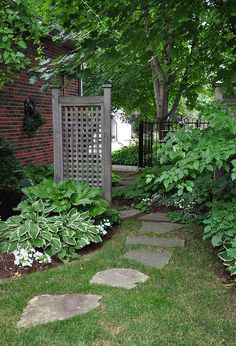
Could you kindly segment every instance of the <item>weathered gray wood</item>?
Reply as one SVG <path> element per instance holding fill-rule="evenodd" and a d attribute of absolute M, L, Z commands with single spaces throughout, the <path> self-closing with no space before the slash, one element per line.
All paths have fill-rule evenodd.
<path fill-rule="evenodd" d="M 62 105 L 72 105 L 70 106 L 79 105 L 85 105 L 83 106 L 90 105 L 99 105 L 103 103 L 104 101 L 103 96 L 88 96 L 84 97 L 76 96 L 60 96 L 59 99 L 59 103 Z"/>
<path fill-rule="evenodd" d="M 103 137 L 103 177 L 104 197 L 107 201 L 111 202 L 111 186 L 112 182 L 111 177 L 111 164 L 112 166 L 111 159 L 111 84 L 107 84 L 103 86 L 104 90 L 104 105 L 103 120 L 104 122 L 103 126 L 104 130 Z"/>
<path fill-rule="evenodd" d="M 220 104 L 222 102 L 223 96 L 222 90 L 221 86 L 217 84 L 216 86 L 215 84 L 215 100 L 216 104 Z"/>
<path fill-rule="evenodd" d="M 53 122 L 53 132 L 54 154 L 54 180 L 57 182 L 63 180 L 63 162 L 62 135 L 62 126 L 61 107 L 59 107 L 59 103 L 60 89 L 52 89 L 52 100 Z"/>
<path fill-rule="evenodd" d="M 76 180 L 78 182 L 84 182 L 93 186 L 102 186 L 105 198 L 110 202 L 111 200 L 111 86 L 104 86 L 104 96 L 94 97 L 90 97 L 60 96 L 57 94 L 54 110 L 55 114 L 55 136 L 54 147 L 57 156 L 55 170 L 58 181 L 64 178 Z M 59 140 L 61 144 L 58 146 Z"/>

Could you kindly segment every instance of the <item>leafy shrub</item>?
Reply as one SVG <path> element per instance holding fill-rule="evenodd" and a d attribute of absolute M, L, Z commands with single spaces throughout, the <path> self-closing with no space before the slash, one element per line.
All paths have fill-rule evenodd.
<path fill-rule="evenodd" d="M 210 106 L 204 109 L 204 118 L 209 121 L 209 127 L 203 130 L 199 129 L 180 129 L 175 132 L 168 135 L 168 140 L 159 150 L 160 160 L 160 164 L 170 165 L 169 169 L 162 172 L 159 176 L 151 175 L 146 176 L 147 185 L 156 186 L 157 190 L 164 188 L 176 201 L 179 201 L 183 208 L 194 208 L 199 207 L 208 212 L 203 221 L 205 225 L 204 234 L 204 239 L 210 239 L 213 246 L 218 247 L 220 257 L 228 268 L 231 274 L 236 274 L 236 206 L 235 208 L 236 196 L 236 124 L 232 118 L 232 113 L 226 110 L 229 106 L 222 105 L 220 106 Z M 182 215 L 174 215 L 175 220 L 185 219 L 187 221 L 188 217 L 182 213 Z M 214 173 L 221 168 L 221 178 L 217 180 L 214 179 Z"/>
<path fill-rule="evenodd" d="M 175 132 L 170 134 L 166 144 L 162 146 L 159 152 L 161 158 L 159 163 L 172 165 L 170 169 L 165 171 L 156 179 L 155 183 L 162 183 L 167 191 L 171 191 L 173 189 L 177 189 L 179 197 L 186 191 L 192 193 L 198 177 L 202 177 L 206 175 L 213 177 L 213 172 L 218 169 L 223 169 L 230 174 L 232 180 L 236 180 L 236 160 L 234 160 L 236 152 L 236 125 L 232 119 L 232 114 L 229 112 L 225 112 L 225 107 L 215 107 L 207 108 L 204 115 L 209 122 L 209 127 L 203 130 L 199 129 L 188 130 L 180 129 Z"/>
<path fill-rule="evenodd" d="M 112 162 L 113 164 L 124 165 L 132 165 L 137 166 L 138 164 L 138 145 L 136 144 L 131 144 L 131 145 L 124 147 L 118 150 L 112 152 Z"/>
<path fill-rule="evenodd" d="M 19 188 L 20 184 L 20 180 L 23 176 L 22 169 L 13 152 L 13 147 L 10 143 L 5 141 L 1 136 L 0 138 L 0 188 L 9 189 L 14 189 Z"/>
<path fill-rule="evenodd" d="M 113 197 L 116 198 L 124 198 L 130 200 L 140 201 L 143 199 L 150 198 L 157 190 L 159 185 L 163 191 L 163 188 L 160 183 L 158 186 L 155 181 L 157 177 L 161 174 L 162 171 L 166 169 L 166 165 L 161 167 L 156 167 L 143 169 L 143 171 L 134 179 L 134 183 L 132 186 L 122 187 L 121 188 L 114 191 L 113 192 Z"/>
<path fill-rule="evenodd" d="M 109 208 L 102 214 L 102 218 L 107 219 L 112 223 L 110 224 L 119 224 L 121 221 L 120 214 L 118 210 L 113 208 Z"/>
<path fill-rule="evenodd" d="M 204 239 L 210 239 L 213 246 L 219 248 L 219 256 L 224 262 L 228 269 L 232 275 L 236 275 L 236 199 L 227 202 L 217 199 L 213 199 L 213 201 L 208 204 L 210 208 L 207 218 L 203 221 L 205 225 L 204 232 Z"/>
<path fill-rule="evenodd" d="M 62 212 L 69 211 L 74 207 L 80 212 L 89 211 L 89 216 L 95 218 L 103 214 L 107 210 L 108 206 L 108 202 L 101 198 L 101 189 L 97 187 L 91 187 L 85 184 L 78 184 L 74 181 L 68 180 L 62 181 L 57 184 L 50 180 L 45 179 L 43 182 L 37 185 L 28 187 L 22 189 L 22 191 L 27 198 L 19 204 L 17 208 L 20 212 L 24 208 L 40 200 L 43 202 L 45 207 L 48 212 L 58 213 Z"/>
<path fill-rule="evenodd" d="M 37 184 L 41 183 L 44 179 L 53 179 L 54 171 L 53 166 L 48 164 L 30 164 L 24 167 L 24 172 L 25 178 L 29 179 L 32 184 Z"/>
<path fill-rule="evenodd" d="M 139 203 L 135 204 L 133 204 L 134 208 L 139 210 L 144 213 L 144 212 L 148 212 L 149 211 L 152 204 L 152 199 L 150 198 L 143 198 Z"/>
<path fill-rule="evenodd" d="M 116 172 L 112 172 L 112 185 L 115 186 L 120 184 L 121 182 L 121 178 Z"/>
<path fill-rule="evenodd" d="M 97 242 L 102 241 L 98 230 L 89 217 L 88 213 L 80 213 L 74 208 L 68 212 L 64 212 L 54 216 L 49 216 L 49 209 L 44 206 L 43 202 L 38 201 L 26 207 L 22 208 L 20 216 L 11 216 L 6 222 L 2 223 L 1 222 L 0 249 L 1 254 L 5 252 L 10 253 L 19 249 L 24 249 L 39 248 L 45 250 L 48 256 L 55 255 L 61 260 L 68 260 L 77 257 L 77 250 L 92 242 Z"/>
<path fill-rule="evenodd" d="M 57 184 L 50 180 L 44 180 L 42 183 L 22 189 L 26 199 L 21 202 L 16 209 L 21 213 L 10 218 L 5 222 L 0 222 L 1 233 L 0 234 L 0 252 L 11 252 L 21 249 L 41 249 L 46 252 L 49 256 L 56 255 L 60 260 L 67 261 L 71 258 L 77 257 L 77 250 L 92 242 L 98 242 L 102 240 L 100 236 L 106 233 L 106 228 L 111 226 L 112 223 L 119 222 L 119 215 L 117 211 L 108 208 L 108 203 L 101 198 L 101 188 L 90 187 L 84 184 L 79 185 L 73 181 L 63 181 Z"/>

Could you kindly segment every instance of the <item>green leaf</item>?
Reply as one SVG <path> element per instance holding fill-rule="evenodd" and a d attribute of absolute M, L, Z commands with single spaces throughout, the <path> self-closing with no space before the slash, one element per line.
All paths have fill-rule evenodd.
<path fill-rule="evenodd" d="M 9 240 L 11 241 L 9 242 L 13 242 L 19 240 L 19 237 L 17 231 L 13 231 L 10 236 Z"/>
<path fill-rule="evenodd" d="M 8 249 L 8 242 L 1 242 L 0 240 L 0 253 L 6 253 Z"/>
<path fill-rule="evenodd" d="M 52 234 L 51 233 L 46 231 L 42 231 L 41 234 L 42 237 L 48 241 L 51 242 L 52 238 Z"/>
<path fill-rule="evenodd" d="M 56 254 L 56 253 L 60 252 L 60 251 L 62 247 L 61 241 L 57 238 L 53 237 L 51 241 L 52 247 L 51 246 L 51 251 L 52 255 Z"/>
<path fill-rule="evenodd" d="M 17 249 L 18 243 L 17 241 L 13 242 L 12 242 L 8 244 L 7 253 L 11 253 Z"/>
<path fill-rule="evenodd" d="M 236 248 L 231 248 L 227 250 L 227 255 L 233 259 L 236 259 Z"/>
<path fill-rule="evenodd" d="M 221 234 L 217 234 L 212 237 L 211 242 L 214 247 L 220 246 L 222 243 L 222 236 Z"/>
<path fill-rule="evenodd" d="M 28 228 L 28 233 L 30 237 L 34 240 L 36 239 L 39 234 L 40 230 L 40 227 L 38 225 L 34 225 L 32 224 L 30 228 L 29 230 Z"/>
<path fill-rule="evenodd" d="M 44 248 L 46 244 L 44 239 L 40 238 L 39 239 L 35 239 L 33 243 L 36 248 Z"/>
<path fill-rule="evenodd" d="M 74 238 L 71 238 L 67 236 L 63 236 L 63 241 L 68 244 L 71 245 L 76 245 L 76 242 Z"/>
<path fill-rule="evenodd" d="M 76 248 L 79 249 L 84 247 L 89 244 L 89 241 L 85 239 L 81 238 L 83 239 L 78 240 L 77 243 Z"/>
<path fill-rule="evenodd" d="M 96 243 L 101 242 L 102 242 L 102 238 L 98 235 L 93 234 L 92 236 L 91 234 L 91 237 L 92 241 Z"/>
<path fill-rule="evenodd" d="M 26 226 L 24 225 L 20 225 L 17 229 L 17 231 L 16 229 L 19 238 L 26 234 L 28 230 Z"/>
<path fill-rule="evenodd" d="M 232 258 L 229 256 L 228 256 L 226 251 L 222 252 L 221 252 L 217 255 L 224 261 L 232 261 Z"/>
<path fill-rule="evenodd" d="M 27 48 L 27 46 L 24 40 L 21 39 L 21 40 L 16 43 L 18 44 L 20 48 L 25 49 Z"/>

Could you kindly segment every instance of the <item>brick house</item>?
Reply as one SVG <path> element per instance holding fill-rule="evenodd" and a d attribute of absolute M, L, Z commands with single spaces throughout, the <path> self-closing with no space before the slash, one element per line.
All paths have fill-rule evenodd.
<path fill-rule="evenodd" d="M 14 83 L 6 85 L 0 92 L 0 135 L 6 140 L 15 144 L 15 154 L 18 160 L 23 164 L 34 163 L 38 164 L 45 163 L 53 163 L 53 153 L 52 100 L 51 90 L 44 92 L 40 92 L 40 87 L 44 82 L 38 82 L 32 85 L 29 84 L 29 79 L 32 74 L 26 70 L 20 73 Z M 37 110 L 46 121 L 46 124 L 38 129 L 35 136 L 31 139 L 23 130 L 24 106 L 24 101 L 31 97 L 35 103 Z M 70 40 L 61 44 L 53 42 L 49 37 L 43 39 L 42 44 L 44 51 L 44 55 L 52 58 L 71 51 L 73 44 Z M 81 84 L 79 80 L 74 80 L 66 84 L 66 87 L 61 90 L 63 95 L 81 95 Z M 27 56 L 33 61 L 37 55 L 35 46 L 29 44 Z M 64 83 L 67 78 L 63 76 Z"/>

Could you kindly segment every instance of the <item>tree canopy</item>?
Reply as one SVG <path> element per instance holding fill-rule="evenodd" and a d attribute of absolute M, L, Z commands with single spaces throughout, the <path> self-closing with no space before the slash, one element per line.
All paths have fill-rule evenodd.
<path fill-rule="evenodd" d="M 60 38 L 69 36 L 73 38 L 76 44 L 75 50 L 66 56 L 59 57 L 49 63 L 48 59 L 42 59 L 40 68 L 41 78 L 52 81 L 63 72 L 72 77 L 80 75 L 83 79 L 86 92 L 95 94 L 104 82 L 110 81 L 113 85 L 113 104 L 118 108 L 122 108 L 129 112 L 137 111 L 146 116 L 156 113 L 158 117 L 164 119 L 175 114 L 183 97 L 187 100 L 188 105 L 193 106 L 199 92 L 206 85 L 212 86 L 217 81 L 223 81 L 228 89 L 235 87 L 235 38 L 236 26 L 234 4 L 234 0 L 194 0 L 190 2 L 183 0 L 168 1 L 160 0 L 120 0 L 116 1 L 72 0 L 50 0 L 34 2 L 30 0 L 4 0 L 0 12 L 1 19 L 0 30 L 1 34 L 0 49 L 0 86 L 11 80 L 15 72 L 25 67 L 29 61 L 25 56 L 25 50 L 29 41 L 36 40 L 41 34 L 41 27 L 38 20 L 32 13 L 42 16 L 47 25 L 61 28 Z M 82 73 L 80 69 L 81 64 L 85 65 Z"/>
<path fill-rule="evenodd" d="M 28 1 L 22 0 L 1 0 L 0 17 L 0 88 L 6 83 L 14 80 L 16 72 L 25 68 L 30 61 L 26 56 L 25 52 L 30 42 L 38 42 L 38 39 L 42 33 L 41 27 L 38 19 L 33 15 L 30 7 Z"/>

